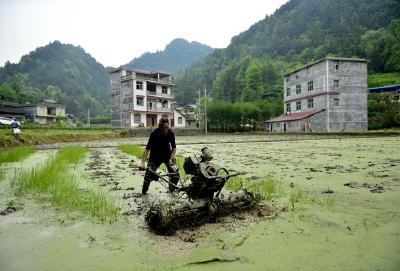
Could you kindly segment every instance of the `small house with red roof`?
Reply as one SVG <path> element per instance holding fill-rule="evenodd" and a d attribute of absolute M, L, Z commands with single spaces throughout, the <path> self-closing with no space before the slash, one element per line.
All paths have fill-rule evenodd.
<path fill-rule="evenodd" d="M 264 130 L 274 132 L 296 132 L 300 131 L 311 132 L 354 131 L 366 131 L 368 127 L 367 116 L 367 97 L 368 93 L 367 78 L 367 61 L 362 59 L 327 57 L 284 75 L 284 114 L 265 121 L 264 126 Z"/>

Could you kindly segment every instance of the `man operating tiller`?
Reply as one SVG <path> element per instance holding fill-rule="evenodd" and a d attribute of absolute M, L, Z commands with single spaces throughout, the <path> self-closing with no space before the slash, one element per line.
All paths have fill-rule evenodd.
<path fill-rule="evenodd" d="M 169 191 L 171 192 L 175 189 L 177 184 L 179 180 L 179 173 L 176 166 L 176 150 L 175 137 L 173 132 L 169 128 L 169 122 L 167 118 L 161 118 L 156 129 L 151 133 L 142 158 L 141 163 L 141 168 L 144 169 L 145 167 L 145 163 L 150 151 L 150 156 L 148 162 L 144 178 L 142 190 L 142 194 L 145 195 L 149 188 L 151 181 L 157 181 L 159 177 L 153 173 L 159 168 L 161 164 L 165 164 L 169 173 L 177 173 L 170 176 L 170 180 Z"/>

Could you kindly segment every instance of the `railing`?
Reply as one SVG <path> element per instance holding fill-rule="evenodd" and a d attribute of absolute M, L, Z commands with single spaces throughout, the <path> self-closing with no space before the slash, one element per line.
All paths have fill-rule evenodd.
<path fill-rule="evenodd" d="M 150 96 L 160 97 L 167 98 L 173 98 L 175 97 L 171 94 L 165 93 L 159 93 L 152 91 L 147 91 L 147 95 Z"/>
<path fill-rule="evenodd" d="M 171 108 L 166 107 L 162 107 L 152 106 L 148 105 L 147 108 L 148 111 L 155 111 L 168 112 L 172 112 L 171 109 Z"/>
<path fill-rule="evenodd" d="M 151 77 L 139 76 L 137 76 L 132 74 L 130 75 L 126 75 L 121 77 L 121 82 L 123 81 L 132 80 L 136 80 L 149 81 L 158 83 L 162 83 L 172 85 L 174 85 L 174 81 L 171 77 L 167 77 L 167 79 L 162 78 L 160 79 Z"/>

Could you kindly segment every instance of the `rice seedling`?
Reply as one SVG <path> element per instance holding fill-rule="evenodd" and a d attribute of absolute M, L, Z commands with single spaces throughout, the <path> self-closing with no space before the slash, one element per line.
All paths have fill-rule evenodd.
<path fill-rule="evenodd" d="M 245 189 L 250 192 L 254 195 L 264 200 L 271 200 L 278 191 L 278 185 L 277 181 L 268 176 L 268 177 L 259 180 L 253 181 L 255 180 L 245 179 L 239 176 L 230 178 L 225 186 L 227 190 L 232 190 L 236 191 L 240 189 Z"/>
<path fill-rule="evenodd" d="M 185 158 L 183 156 L 179 155 L 177 155 L 176 158 L 176 164 L 179 170 L 180 176 L 181 178 L 185 179 L 186 177 L 186 173 L 183 166 L 184 164 Z"/>
<path fill-rule="evenodd" d="M 27 157 L 36 151 L 37 150 L 31 147 L 15 147 L 15 148 L 3 150 L 0 153 L 0 163 L 11 162 L 16 162 L 21 160 Z"/>
<path fill-rule="evenodd" d="M 262 199 L 267 200 L 271 200 L 273 196 L 277 191 L 277 181 L 272 179 L 273 178 L 266 178 L 260 180 L 254 181 L 250 181 L 249 184 L 248 190 L 255 195 L 259 196 Z"/>
<path fill-rule="evenodd" d="M 65 209 L 80 210 L 93 216 L 104 222 L 112 222 L 117 220 L 119 216 L 119 209 L 114 200 L 101 191 L 96 191 L 92 189 L 84 190 L 79 189 L 78 181 L 74 175 L 68 170 L 70 166 L 79 162 L 84 156 L 87 150 L 80 147 L 67 147 L 69 148 L 60 149 L 58 153 L 55 157 L 50 158 L 46 165 L 29 171 L 24 171 L 17 174 L 15 178 L 11 181 L 11 185 L 14 190 L 16 195 L 20 196 L 30 192 L 36 194 L 43 196 L 49 200 L 53 205 Z"/>
<path fill-rule="evenodd" d="M 324 194 L 326 195 L 313 195 L 309 196 L 308 201 L 314 204 L 317 204 L 321 206 L 321 207 L 332 208 L 334 204 L 335 200 L 335 196 L 333 195 L 328 195 Z"/>
<path fill-rule="evenodd" d="M 295 205 L 305 198 L 305 195 L 303 191 L 301 190 L 295 190 L 291 192 L 289 200 L 293 211 L 295 209 Z"/>
<path fill-rule="evenodd" d="M 78 203 L 78 207 L 83 210 L 87 212 L 93 216 L 98 218 L 102 221 L 111 223 L 118 220 L 120 217 L 120 209 L 115 203 L 115 199 L 102 190 L 88 190 L 83 194 Z"/>
<path fill-rule="evenodd" d="M 144 148 L 141 146 L 137 144 L 121 144 L 118 146 L 121 151 L 126 153 L 131 154 L 135 156 L 140 159 L 142 158 L 144 152 Z"/>
<path fill-rule="evenodd" d="M 224 187 L 229 190 L 231 190 L 235 191 L 239 190 L 243 188 L 243 184 L 246 180 L 243 178 L 239 176 L 234 176 L 236 177 L 231 177 L 226 183 Z"/>

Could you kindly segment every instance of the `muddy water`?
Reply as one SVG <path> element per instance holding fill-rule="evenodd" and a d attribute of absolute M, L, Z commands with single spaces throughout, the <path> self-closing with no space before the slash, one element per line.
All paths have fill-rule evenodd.
<path fill-rule="evenodd" d="M 213 137 L 209 139 L 216 163 L 231 169 L 239 170 L 252 178 L 271 176 L 279 182 L 279 192 L 273 204 L 283 210 L 273 219 L 257 219 L 254 215 L 244 214 L 223 218 L 216 223 L 204 225 L 196 229 L 179 231 L 173 236 L 158 236 L 148 230 L 143 217 L 149 202 L 165 198 L 165 188 L 158 183 L 152 183 L 149 197 L 138 197 L 144 174 L 137 170 L 137 159 L 118 151 L 116 147 L 120 140 L 99 144 L 105 148 L 92 148 L 85 160 L 74 171 L 80 178 L 82 187 L 100 187 L 114 197 L 125 214 L 119 222 L 112 224 L 101 224 L 88 217 L 84 217 L 78 212 L 61 212 L 42 202 L 27 198 L 19 199 L 11 194 L 7 180 L 1 182 L 0 209 L 4 209 L 12 198 L 24 209 L 5 216 L 0 216 L 0 270 L 339 270 L 397 270 L 400 265 L 400 189 L 400 137 L 371 139 L 361 138 L 275 142 L 249 138 L 251 142 L 243 142 L 246 138 L 234 136 L 225 136 L 220 138 Z M 43 162 L 52 151 L 40 151 L 21 164 L 3 164 L 11 179 L 13 168 Z M 203 138 L 195 144 L 178 145 L 178 154 L 186 155 L 196 153 L 208 143 Z M 303 195 L 295 203 L 289 199 L 294 192 Z M 144 144 L 144 138 L 134 142 Z"/>

